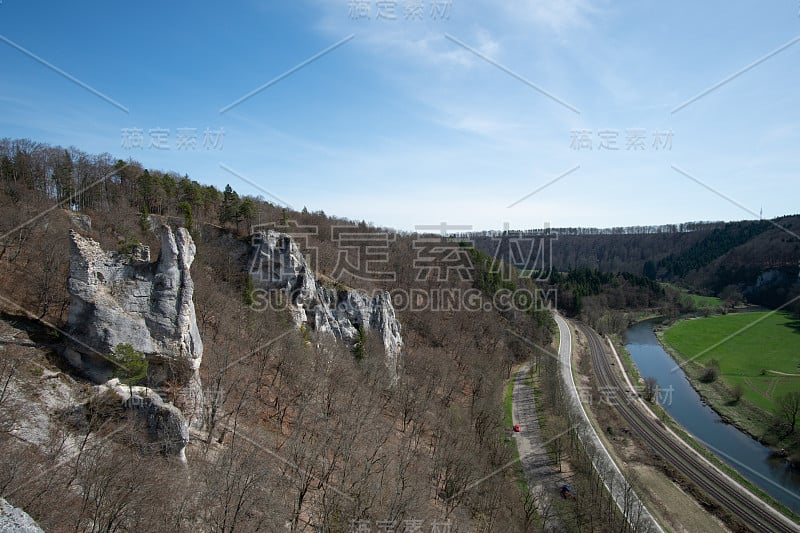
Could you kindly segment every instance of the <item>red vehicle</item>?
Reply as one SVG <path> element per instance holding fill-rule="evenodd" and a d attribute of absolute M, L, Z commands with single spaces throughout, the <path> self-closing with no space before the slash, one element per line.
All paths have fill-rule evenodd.
<path fill-rule="evenodd" d="M 514 432 L 520 432 L 520 428 L 519 424 L 515 424 L 513 427 Z"/>

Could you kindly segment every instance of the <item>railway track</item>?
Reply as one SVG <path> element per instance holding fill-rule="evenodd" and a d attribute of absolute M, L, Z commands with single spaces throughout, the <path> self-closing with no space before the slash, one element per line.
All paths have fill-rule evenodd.
<path fill-rule="evenodd" d="M 606 391 L 619 390 L 621 401 L 614 402 L 618 411 L 633 432 L 638 436 L 668 463 L 749 528 L 756 532 L 774 531 L 779 532 L 800 532 L 800 526 L 782 515 L 754 496 L 682 443 L 677 442 L 671 433 L 664 427 L 662 422 L 656 419 L 631 399 L 631 391 L 623 393 L 628 387 L 615 372 L 611 364 L 603 341 L 596 332 L 584 324 L 575 322 L 587 339 L 591 352 L 591 358 L 599 386 L 604 387 Z"/>

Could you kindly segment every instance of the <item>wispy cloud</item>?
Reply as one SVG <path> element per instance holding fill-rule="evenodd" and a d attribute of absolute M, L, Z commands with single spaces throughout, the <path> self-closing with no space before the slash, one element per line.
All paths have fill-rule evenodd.
<path fill-rule="evenodd" d="M 491 138 L 504 138 L 513 136 L 515 132 L 519 132 L 524 126 L 519 123 L 513 123 L 495 119 L 491 117 L 474 114 L 472 115 L 450 116 L 448 120 L 436 120 L 441 125 L 456 130 L 479 135 Z"/>
<path fill-rule="evenodd" d="M 590 25 L 591 18 L 600 12 L 597 3 L 590 0 L 523 0 L 521 1 L 503 3 L 508 16 L 518 21 L 529 22 L 556 32 L 577 28 L 584 28 Z"/>

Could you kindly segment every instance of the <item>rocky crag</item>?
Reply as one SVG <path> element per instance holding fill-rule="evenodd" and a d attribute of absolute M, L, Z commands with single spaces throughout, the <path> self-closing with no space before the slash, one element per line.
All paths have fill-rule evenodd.
<path fill-rule="evenodd" d="M 397 318 L 388 292 L 383 291 L 370 295 L 363 291 L 344 288 L 335 284 L 323 284 L 314 273 L 292 237 L 286 234 L 270 230 L 253 234 L 248 269 L 255 287 L 282 292 L 285 296 L 295 324 L 298 328 L 304 327 L 351 343 L 357 340 L 362 329 L 368 334 L 376 334 L 381 337 L 386 357 L 386 364 L 393 377 L 396 378 L 401 360 L 402 345 L 401 326 Z"/>
<path fill-rule="evenodd" d="M 189 425 L 182 413 L 177 407 L 170 403 L 165 402 L 159 395 L 150 388 L 139 386 L 128 386 L 121 383 L 115 378 L 95 388 L 95 398 L 101 398 L 110 394 L 116 401 L 120 401 L 127 410 L 135 412 L 144 419 L 148 432 L 164 453 L 178 457 L 181 461 L 186 462 L 185 448 L 189 441 Z"/>
<path fill-rule="evenodd" d="M 71 300 L 66 330 L 70 337 L 65 355 L 73 366 L 94 381 L 115 391 L 123 402 L 129 400 L 116 382 L 109 382 L 120 366 L 114 354 L 120 344 L 128 344 L 145 355 L 148 363 L 146 383 L 150 389 L 136 388 L 137 401 L 131 403 L 148 417 L 157 436 L 167 431 L 172 441 L 188 440 L 188 424 L 200 428 L 203 424 L 203 397 L 199 373 L 203 347 L 197 326 L 193 301 L 193 284 L 189 271 L 197 250 L 187 229 L 179 228 L 174 231 L 165 225 L 160 228 L 161 248 L 158 260 L 151 263 L 149 247 L 140 245 L 124 252 L 109 252 L 102 250 L 98 243 L 71 231 L 70 273 L 67 285 Z M 177 408 L 156 400 L 154 389 L 169 397 Z M 179 456 L 185 443 L 179 446 L 170 445 Z"/>
<path fill-rule="evenodd" d="M 8 503 L 5 499 L 0 498 L 0 531 L 7 533 L 44 533 L 43 531 L 29 515 L 22 510 L 14 507 Z"/>

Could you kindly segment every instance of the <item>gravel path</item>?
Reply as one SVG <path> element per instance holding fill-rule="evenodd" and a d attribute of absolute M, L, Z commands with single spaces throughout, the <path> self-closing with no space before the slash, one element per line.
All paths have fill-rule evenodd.
<path fill-rule="evenodd" d="M 557 469 L 554 463 L 547 454 L 538 421 L 533 389 L 525 383 L 525 377 L 530 367 L 529 363 L 516 373 L 514 381 L 512 411 L 513 424 L 520 424 L 521 429 L 519 433 L 514 433 L 517 448 L 524 473 L 528 484 L 537 502 L 537 512 L 544 522 L 544 531 L 564 531 L 553 507 L 553 498 L 559 497 L 559 488 L 569 481 Z"/>

